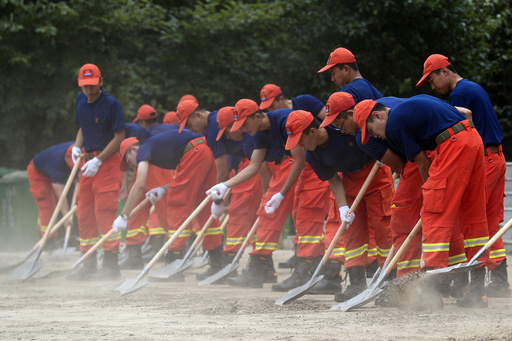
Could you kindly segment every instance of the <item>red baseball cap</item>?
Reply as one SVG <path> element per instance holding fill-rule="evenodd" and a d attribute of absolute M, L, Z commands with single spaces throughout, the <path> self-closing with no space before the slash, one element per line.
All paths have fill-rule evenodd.
<path fill-rule="evenodd" d="M 179 124 L 179 122 L 177 114 L 175 111 L 170 111 L 166 113 L 163 119 L 163 123 L 166 124 Z"/>
<path fill-rule="evenodd" d="M 317 73 L 321 73 L 329 69 L 338 64 L 343 63 L 351 63 L 356 62 L 355 56 L 352 53 L 352 52 L 345 48 L 340 47 L 331 52 L 330 56 L 329 57 L 325 66 L 318 71 L 317 72 Z"/>
<path fill-rule="evenodd" d="M 259 107 L 262 110 L 267 109 L 273 102 L 276 97 L 282 94 L 282 91 L 280 87 L 274 84 L 267 84 L 261 89 L 260 93 L 261 103 Z"/>
<path fill-rule="evenodd" d="M 178 104 L 177 111 L 177 116 L 180 126 L 179 130 L 179 134 L 182 134 L 181 133 L 185 127 L 188 118 L 199 106 L 197 102 L 192 100 L 184 100 Z"/>
<path fill-rule="evenodd" d="M 239 129 L 244 123 L 247 118 L 260 110 L 256 102 L 250 99 L 240 99 L 235 105 L 233 112 L 234 122 L 231 131 L 235 131 Z"/>
<path fill-rule="evenodd" d="M 369 99 L 359 102 L 355 107 L 353 116 L 356 123 L 361 131 L 361 136 L 362 144 L 367 144 L 369 137 L 369 135 L 366 129 L 366 124 L 367 120 L 376 104 L 375 100 Z"/>
<path fill-rule="evenodd" d="M 120 153 L 122 158 L 120 166 L 121 171 L 126 172 L 129 168 L 129 166 L 125 159 L 125 155 L 127 151 L 130 147 L 136 143 L 140 142 L 139 141 L 136 137 L 130 137 L 123 140 L 120 145 Z"/>
<path fill-rule="evenodd" d="M 179 103 L 186 100 L 190 100 L 195 101 L 198 105 L 198 102 L 195 96 L 194 96 L 190 94 L 185 94 L 187 95 L 183 95 L 180 99 L 178 103 Z"/>
<path fill-rule="evenodd" d="M 151 106 L 147 104 L 143 104 L 137 111 L 137 115 L 136 118 L 132 121 L 133 123 L 139 120 L 143 121 L 153 119 L 157 117 L 157 113 L 155 109 Z"/>
<path fill-rule="evenodd" d="M 216 138 L 217 141 L 220 140 L 226 129 L 230 124 L 234 122 L 234 114 L 233 112 L 235 108 L 232 106 L 227 106 L 220 109 L 219 110 L 217 114 L 217 122 L 220 129 L 218 134 Z"/>
<path fill-rule="evenodd" d="M 286 123 L 287 141 L 285 147 L 286 150 L 290 150 L 294 148 L 298 143 L 301 137 L 304 130 L 310 125 L 314 118 L 310 112 L 302 110 L 293 111 L 288 115 Z"/>
<path fill-rule="evenodd" d="M 340 113 L 354 106 L 355 102 L 352 95 L 346 92 L 335 92 L 330 96 L 328 100 L 325 108 L 326 114 L 325 118 L 319 127 L 325 127 L 332 123 Z"/>
<path fill-rule="evenodd" d="M 433 54 L 428 57 L 424 63 L 424 66 L 423 75 L 416 85 L 416 87 L 420 87 L 421 86 L 425 83 L 427 78 L 432 72 L 447 66 L 451 65 L 451 64 L 446 56 L 439 54 Z"/>
<path fill-rule="evenodd" d="M 87 85 L 97 85 L 99 82 L 101 77 L 101 73 L 99 69 L 96 65 L 92 64 L 89 63 L 82 66 L 80 69 L 78 77 L 78 86 L 81 87 Z"/>

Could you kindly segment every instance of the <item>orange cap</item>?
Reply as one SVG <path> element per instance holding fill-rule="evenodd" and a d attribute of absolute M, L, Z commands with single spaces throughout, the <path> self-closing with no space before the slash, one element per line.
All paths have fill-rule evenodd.
<path fill-rule="evenodd" d="M 302 132 L 310 125 L 314 118 L 310 112 L 302 110 L 293 111 L 288 115 L 286 123 L 287 141 L 285 147 L 286 150 L 290 150 L 294 148 L 298 143 L 302 135 Z"/>
<path fill-rule="evenodd" d="M 178 103 L 179 103 L 186 100 L 190 100 L 195 101 L 198 105 L 198 102 L 195 96 L 194 96 L 190 94 L 185 94 L 187 95 L 183 95 L 180 99 Z"/>
<path fill-rule="evenodd" d="M 120 166 L 120 170 L 124 172 L 128 170 L 129 166 L 125 159 L 125 155 L 127 151 L 130 147 L 136 143 L 140 142 L 139 141 L 136 137 L 130 137 L 123 140 L 120 145 L 120 153 L 122 158 Z"/>
<path fill-rule="evenodd" d="M 199 107 L 197 102 L 196 102 L 192 100 L 184 100 L 178 104 L 177 111 L 177 115 L 180 126 L 179 130 L 179 134 L 182 134 L 181 133 L 185 127 L 187 121 L 189 116 Z"/>
<path fill-rule="evenodd" d="M 361 131 L 361 135 L 362 145 L 368 143 L 369 135 L 366 128 L 366 124 L 367 120 L 376 104 L 375 100 L 369 99 L 359 102 L 355 107 L 353 116 L 356 123 Z"/>
<path fill-rule="evenodd" d="M 230 131 L 235 131 L 239 129 L 244 123 L 247 118 L 251 115 L 259 111 L 259 108 L 256 102 L 250 99 L 241 99 L 235 104 L 235 108 L 233 111 L 234 123 Z"/>
<path fill-rule="evenodd" d="M 423 85 L 426 81 L 426 79 L 430 74 L 432 72 L 447 66 L 451 65 L 447 57 L 440 54 L 433 54 L 428 57 L 424 63 L 424 66 L 423 75 L 416 85 L 416 87 L 419 87 Z"/>
<path fill-rule="evenodd" d="M 330 56 L 329 57 L 325 66 L 318 71 L 317 72 L 317 73 L 321 73 L 340 63 L 352 63 L 356 62 L 355 56 L 352 53 L 352 52 L 345 48 L 340 47 L 331 52 Z"/>
<path fill-rule="evenodd" d="M 137 115 L 136 118 L 132 121 L 133 123 L 139 120 L 143 120 L 141 121 L 157 118 L 157 113 L 155 109 L 151 106 L 147 104 L 143 104 L 137 111 Z"/>
<path fill-rule="evenodd" d="M 87 85 L 96 85 L 98 84 L 101 77 L 101 73 L 99 69 L 96 65 L 92 64 L 89 63 L 82 66 L 80 69 L 78 77 L 78 86 L 81 87 Z"/>
<path fill-rule="evenodd" d="M 325 118 L 319 127 L 325 127 L 332 123 L 340 113 L 354 106 L 355 102 L 352 95 L 346 92 L 335 92 L 330 96 L 328 100 L 325 108 L 326 114 Z"/>
<path fill-rule="evenodd" d="M 217 142 L 221 138 L 226 129 L 230 124 L 234 122 L 234 114 L 233 112 L 235 108 L 231 106 L 227 106 L 220 109 L 219 110 L 217 114 L 217 122 L 220 130 L 216 138 Z"/>
<path fill-rule="evenodd" d="M 260 93 L 261 103 L 259 107 L 262 110 L 267 109 L 273 102 L 276 97 L 282 94 L 282 91 L 280 87 L 274 84 L 267 84 L 261 89 Z"/>
<path fill-rule="evenodd" d="M 166 113 L 163 119 L 163 123 L 166 124 L 179 124 L 179 119 L 178 121 L 177 113 L 174 111 L 170 111 Z"/>

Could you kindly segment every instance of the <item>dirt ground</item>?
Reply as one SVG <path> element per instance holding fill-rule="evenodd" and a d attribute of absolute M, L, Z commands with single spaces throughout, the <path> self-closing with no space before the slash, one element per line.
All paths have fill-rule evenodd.
<path fill-rule="evenodd" d="M 240 289 L 222 285 L 198 286 L 194 274 L 203 270 L 194 266 L 185 272 L 185 282 L 179 283 L 152 282 L 136 292 L 123 296 L 108 289 L 121 281 L 101 282 L 72 282 L 61 277 L 49 279 L 43 277 L 52 271 L 69 269 L 80 255 L 50 257 L 45 252 L 40 259 L 45 265 L 36 275 L 24 282 L 12 281 L 0 281 L 0 340 L 252 340 L 508 340 L 512 340 L 512 299 L 489 298 L 489 309 L 474 309 L 464 310 L 456 307 L 454 298 L 444 299 L 444 309 L 432 311 L 402 311 L 396 308 L 380 308 L 371 303 L 354 311 L 342 312 L 329 310 L 335 303 L 332 296 L 305 296 L 282 306 L 275 305 L 274 301 L 285 294 L 271 292 L 271 284 L 265 284 L 263 289 Z M 5 253 L 0 253 L 0 266 L 14 263 L 22 259 L 25 253 Z M 275 263 L 287 259 L 292 253 L 287 250 L 278 250 L 274 256 Z M 135 279 L 140 271 L 123 271 L 122 277 Z M 288 269 L 278 269 L 279 281 L 286 279 L 290 273 Z M 245 266 L 247 256 L 243 256 L 242 265 Z"/>

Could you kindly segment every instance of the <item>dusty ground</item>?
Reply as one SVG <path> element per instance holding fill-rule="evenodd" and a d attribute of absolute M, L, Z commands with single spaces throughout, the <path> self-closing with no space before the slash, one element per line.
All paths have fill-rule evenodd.
<path fill-rule="evenodd" d="M 444 299 L 444 310 L 415 312 L 399 310 L 395 308 L 378 308 L 372 303 L 353 312 L 333 312 L 328 309 L 335 304 L 331 296 L 305 296 L 283 306 L 276 306 L 273 301 L 285 295 L 272 292 L 268 283 L 261 289 L 239 289 L 223 285 L 198 286 L 194 275 L 203 269 L 189 268 L 184 283 L 160 283 L 154 282 L 131 294 L 122 297 L 116 292 L 108 291 L 110 286 L 121 281 L 76 283 L 60 278 L 46 279 L 42 277 L 53 270 L 67 269 L 79 258 L 77 253 L 68 258 L 41 256 L 44 266 L 35 276 L 24 282 L 0 282 L 0 340 L 262 340 L 512 340 L 512 299 L 489 299 L 489 308 L 481 310 L 463 310 L 456 307 L 454 299 Z M 25 253 L 0 253 L 0 265 L 11 264 L 22 259 Z M 286 260 L 292 251 L 280 250 L 274 256 L 275 261 Z M 123 271 L 123 278 L 136 278 L 140 271 Z M 289 273 L 287 269 L 277 269 L 280 280 L 286 279 Z"/>

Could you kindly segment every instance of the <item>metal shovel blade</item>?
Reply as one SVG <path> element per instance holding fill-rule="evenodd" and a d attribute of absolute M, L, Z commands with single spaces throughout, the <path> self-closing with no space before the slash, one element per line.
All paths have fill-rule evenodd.
<path fill-rule="evenodd" d="M 482 264 L 485 263 L 481 261 L 478 261 L 471 263 L 472 262 L 460 263 L 449 267 L 431 270 L 426 271 L 425 274 L 433 275 L 440 274 L 452 273 L 453 274 L 462 272 L 466 272 L 476 268 Z"/>
<path fill-rule="evenodd" d="M 316 284 L 324 278 L 324 275 L 321 275 L 317 277 L 314 277 L 311 279 L 305 284 L 299 287 L 293 289 L 288 292 L 288 294 L 277 300 L 275 302 L 276 305 L 282 305 L 301 297 L 309 292 L 309 290 L 313 288 Z"/>
<path fill-rule="evenodd" d="M 41 262 L 37 262 L 33 263 L 26 263 L 24 264 L 20 267 L 13 273 L 5 279 L 5 281 L 14 280 L 20 280 L 24 281 L 28 279 L 34 275 L 43 267 L 43 263 Z"/>
<path fill-rule="evenodd" d="M 150 273 L 148 276 L 149 279 L 159 280 L 163 280 L 171 278 L 172 276 L 185 270 L 189 268 L 194 264 L 194 260 L 188 260 L 178 259 L 167 265 Z"/>
<path fill-rule="evenodd" d="M 17 268 L 28 260 L 33 253 L 34 253 L 35 249 L 32 249 L 32 250 L 28 252 L 26 256 L 20 261 L 14 264 L 0 268 L 0 274 L 9 272 Z"/>
<path fill-rule="evenodd" d="M 237 268 L 241 265 L 238 263 L 232 263 L 227 265 L 222 269 L 216 273 L 198 283 L 199 286 L 201 286 L 214 283 L 226 277 L 232 273 L 237 270 Z"/>
<path fill-rule="evenodd" d="M 143 280 L 137 279 L 127 279 L 117 291 L 119 291 L 121 295 L 122 296 L 136 291 L 149 284 L 148 282 Z"/>

